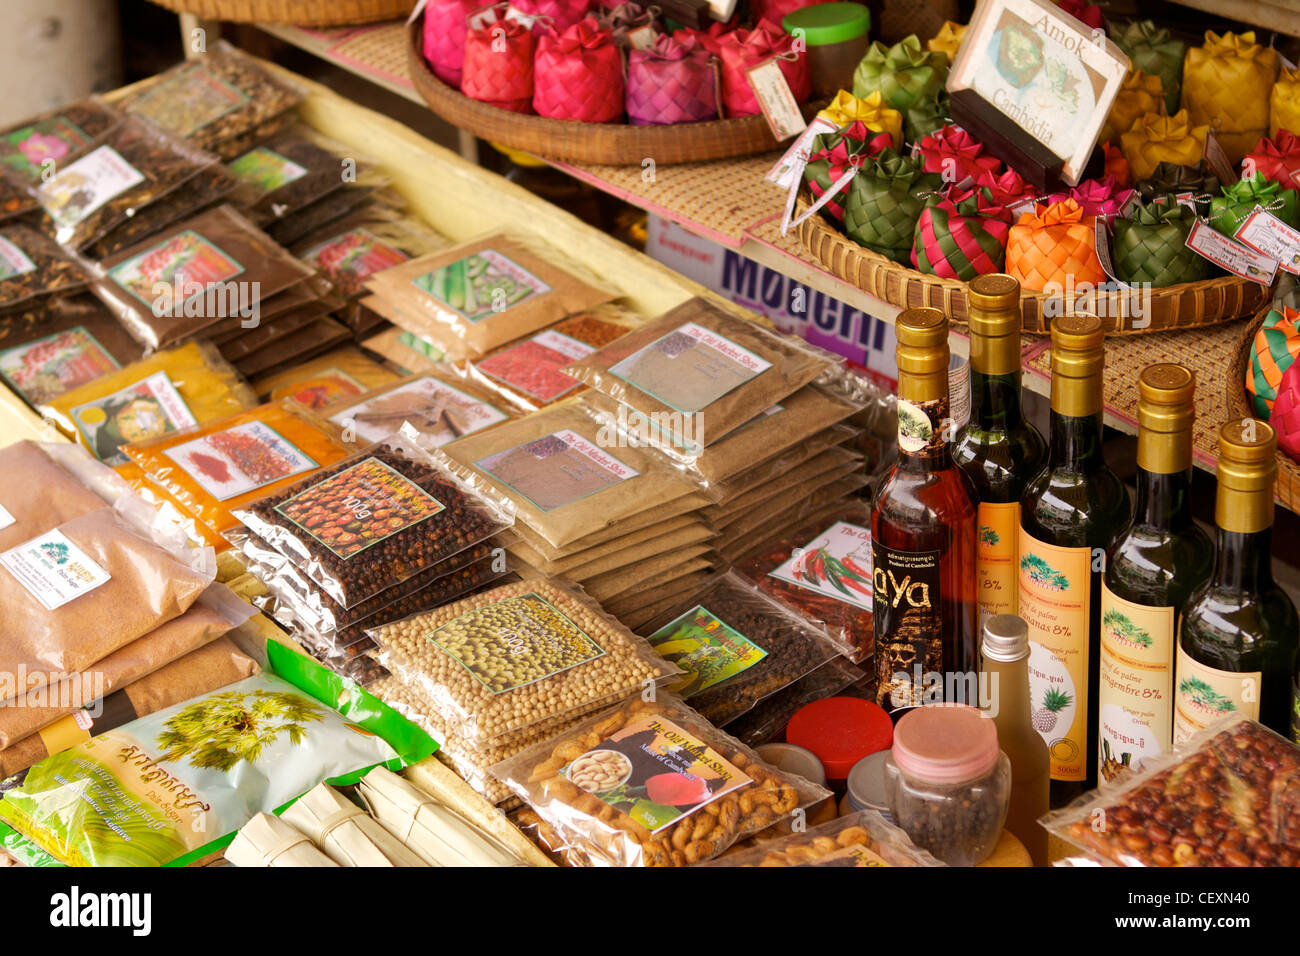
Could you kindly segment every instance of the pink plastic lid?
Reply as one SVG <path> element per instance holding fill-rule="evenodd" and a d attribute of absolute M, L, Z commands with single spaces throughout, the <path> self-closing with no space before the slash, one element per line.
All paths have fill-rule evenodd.
<path fill-rule="evenodd" d="M 812 702 L 795 713 L 787 725 L 786 741 L 812 751 L 822 763 L 830 780 L 844 780 L 857 762 L 867 755 L 889 748 L 894 731 L 889 715 L 875 703 L 860 698 L 832 697 Z"/>
<path fill-rule="evenodd" d="M 902 772 L 919 780 L 945 784 L 974 780 L 985 775 L 996 765 L 999 754 L 996 726 L 993 720 L 983 717 L 976 708 L 966 705 L 921 706 L 903 716 L 895 727 L 892 751 L 893 760 Z"/>

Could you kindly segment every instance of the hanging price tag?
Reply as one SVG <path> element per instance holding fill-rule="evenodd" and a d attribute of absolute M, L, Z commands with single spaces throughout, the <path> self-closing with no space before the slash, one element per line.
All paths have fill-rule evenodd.
<path fill-rule="evenodd" d="M 818 115 L 806 128 L 765 176 L 766 181 L 774 183 L 784 189 L 790 188 L 791 184 L 801 178 L 807 162 L 806 156 L 811 152 L 812 141 L 817 135 L 834 132 L 837 128 L 832 122 Z"/>
<path fill-rule="evenodd" d="M 1215 231 L 1202 220 L 1197 220 L 1186 240 L 1186 246 L 1227 271 L 1265 286 L 1272 285 L 1278 266 L 1277 261 L 1227 237 Z"/>
<path fill-rule="evenodd" d="M 802 132 L 808 126 L 800 111 L 799 106 L 779 66 L 778 60 L 773 58 L 748 71 L 747 78 L 776 140 L 782 142 Z"/>
<path fill-rule="evenodd" d="M 1255 209 L 1234 233 L 1234 238 L 1265 256 L 1278 260 L 1280 268 L 1293 275 L 1300 275 L 1300 232 L 1257 205 Z"/>
<path fill-rule="evenodd" d="M 644 51 L 654 46 L 656 35 L 653 24 L 647 24 L 631 31 L 626 34 L 629 45 L 634 49 Z"/>
<path fill-rule="evenodd" d="M 1239 181 L 1239 176 L 1213 131 L 1207 130 L 1204 147 L 1204 159 L 1207 165 L 1218 179 L 1221 185 L 1226 187 Z"/>

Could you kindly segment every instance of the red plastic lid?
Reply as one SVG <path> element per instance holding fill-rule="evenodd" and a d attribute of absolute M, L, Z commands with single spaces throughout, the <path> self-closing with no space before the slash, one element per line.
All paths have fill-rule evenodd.
<path fill-rule="evenodd" d="M 812 751 L 822 761 L 828 779 L 845 780 L 855 764 L 864 757 L 892 746 L 894 725 L 885 710 L 871 701 L 848 697 L 830 697 L 810 703 L 795 713 L 786 727 L 786 741 Z"/>

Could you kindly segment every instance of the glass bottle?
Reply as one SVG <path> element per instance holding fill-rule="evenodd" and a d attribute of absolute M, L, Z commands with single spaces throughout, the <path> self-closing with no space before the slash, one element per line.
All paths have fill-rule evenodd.
<path fill-rule="evenodd" d="M 1124 768 L 1141 769 L 1141 764 L 1169 750 L 1173 739 L 1173 678 L 1178 615 L 1189 594 L 1210 576 L 1215 548 L 1209 535 L 1193 522 L 1190 508 L 1194 374 L 1182 365 L 1163 363 L 1146 366 L 1139 375 L 1136 499 L 1133 519 L 1108 553 L 1101 595 L 1099 710 L 1099 771 L 1102 779 L 1111 780 Z"/>
<path fill-rule="evenodd" d="M 928 675 L 960 671 L 974 679 L 977 647 L 975 587 L 976 510 L 971 482 L 952 460 L 949 446 L 955 432 L 948 410 L 948 320 L 937 309 L 921 308 L 902 311 L 897 321 L 899 457 L 879 489 L 872 510 L 874 636 L 878 703 L 888 708 L 921 704 Z"/>
<path fill-rule="evenodd" d="M 1030 653 L 1031 721 L 1048 745 L 1051 761 L 1051 804 L 1056 808 L 1095 786 L 1100 583 L 1105 554 L 1129 519 L 1130 503 L 1122 482 L 1105 463 L 1102 450 L 1102 375 L 1104 360 L 1104 336 L 1099 319 L 1090 315 L 1057 317 L 1052 326 L 1052 370 L 1048 464 L 1028 484 L 1022 498 L 1019 570 L 1019 612 L 1029 625 Z"/>
<path fill-rule="evenodd" d="M 1047 832 L 1037 821 L 1049 810 L 1050 768 L 1047 745 L 1031 724 L 1028 670 L 1029 645 L 1027 625 L 1019 615 L 999 614 L 986 619 L 982 628 L 983 682 L 981 686 L 981 706 L 996 724 L 999 746 L 1009 759 L 1011 768 L 1011 795 L 1005 827 L 1023 843 L 1036 866 L 1048 866 Z"/>
<path fill-rule="evenodd" d="M 1046 458 L 1046 443 L 1038 430 L 1023 417 L 1021 409 L 1020 285 L 1017 279 L 1001 273 L 977 276 L 967 287 L 970 328 L 971 418 L 958 434 L 952 456 L 975 486 L 978 504 L 977 587 L 980 628 L 992 614 L 1017 613 L 1018 597 L 1017 569 L 1020 499 L 1027 481 L 1040 470 Z"/>
<path fill-rule="evenodd" d="M 1300 624 L 1294 604 L 1273 579 L 1270 552 L 1276 472 L 1276 436 L 1265 422 L 1247 419 L 1225 423 L 1220 429 L 1216 515 L 1216 559 L 1210 579 L 1194 591 L 1186 602 L 1179 635 L 1175 679 L 1174 742 L 1178 742 L 1232 712 L 1244 713 L 1284 736 L 1289 734 L 1292 688 Z"/>

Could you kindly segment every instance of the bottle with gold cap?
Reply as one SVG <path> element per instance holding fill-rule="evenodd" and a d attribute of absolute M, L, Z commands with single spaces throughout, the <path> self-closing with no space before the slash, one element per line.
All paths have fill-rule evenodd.
<path fill-rule="evenodd" d="M 1125 487 L 1103 459 L 1102 398 L 1104 335 L 1100 321 L 1094 316 L 1070 315 L 1056 318 L 1052 325 L 1052 371 L 1048 464 L 1031 480 L 1021 500 L 1021 525 L 1019 551 L 1018 612 L 1029 624 L 1031 720 L 1050 750 L 1053 806 L 1060 806 L 1096 785 L 1098 681 L 1101 575 L 1106 554 L 1129 519 L 1130 505 Z"/>
<path fill-rule="evenodd" d="M 948 320 L 938 309 L 921 308 L 902 311 L 897 320 L 898 410 L 899 458 L 875 496 L 872 519 L 874 632 L 878 703 L 895 708 L 935 699 L 925 695 L 937 675 L 942 687 L 945 673 L 962 672 L 975 681 L 977 644 L 975 586 L 976 509 L 970 479 L 954 464 L 949 447 L 956 433 L 948 407 Z M 976 696 L 962 702 L 975 705 Z"/>
<path fill-rule="evenodd" d="M 1173 687 L 1177 621 L 1187 597 L 1209 577 L 1214 561 L 1214 542 L 1194 521 L 1190 511 L 1194 374 L 1183 365 L 1162 363 L 1146 366 L 1139 375 L 1138 438 L 1135 512 L 1131 522 L 1108 553 L 1101 594 L 1099 713 L 1099 771 L 1103 780 L 1113 779 L 1123 768 L 1140 769 L 1143 762 L 1168 751 L 1173 742 Z"/>
<path fill-rule="evenodd" d="M 1270 550 L 1276 473 L 1276 436 L 1269 424 L 1247 419 L 1225 423 L 1220 429 L 1216 515 L 1216 559 L 1210 579 L 1191 594 L 1184 607 L 1178 641 L 1175 677 L 1174 738 L 1177 743 L 1230 713 L 1245 714 L 1284 736 L 1290 734 L 1291 682 L 1296 659 L 1299 623 L 1294 605 L 1272 577 Z"/>
<path fill-rule="evenodd" d="M 992 615 L 1018 612 L 1017 567 L 1020 499 L 1027 481 L 1040 470 L 1046 458 L 1046 443 L 1037 429 L 1023 417 L 1021 409 L 1020 283 L 1005 273 L 976 276 L 967 287 L 970 330 L 971 416 L 954 443 L 953 456 L 976 488 L 978 507 L 977 586 L 980 627 Z"/>

